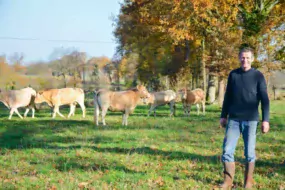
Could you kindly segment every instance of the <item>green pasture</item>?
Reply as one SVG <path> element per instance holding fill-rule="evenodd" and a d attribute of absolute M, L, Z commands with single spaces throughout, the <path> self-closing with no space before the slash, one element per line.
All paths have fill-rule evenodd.
<path fill-rule="evenodd" d="M 51 119 L 49 109 L 38 110 L 35 120 L 29 117 L 23 120 L 14 115 L 12 120 L 8 120 L 8 110 L 1 103 L 0 112 L 0 189 L 179 189 L 214 189 L 222 180 L 221 148 L 225 129 L 219 129 L 219 123 L 220 107 L 213 105 L 206 107 L 206 115 L 197 115 L 194 105 L 189 118 L 183 116 L 182 107 L 178 104 L 176 117 L 168 118 L 169 110 L 167 106 L 158 108 L 156 118 L 147 116 L 147 106 L 139 106 L 129 118 L 129 126 L 121 126 L 122 118 L 121 113 L 108 113 L 106 119 L 107 126 L 95 126 L 93 122 L 93 108 L 87 108 L 87 118 L 81 118 L 81 108 L 76 108 L 76 115 L 70 119 L 55 118 Z M 257 135 L 257 157 L 255 178 L 258 189 L 285 189 L 284 163 L 285 151 L 284 147 L 285 141 L 285 101 L 271 101 L 271 128 L 270 133 L 263 135 L 259 129 Z M 241 138 L 236 152 L 237 170 L 235 181 L 235 186 L 240 189 L 243 184 L 243 144 Z M 69 108 L 62 108 L 61 112 L 67 115 Z"/>

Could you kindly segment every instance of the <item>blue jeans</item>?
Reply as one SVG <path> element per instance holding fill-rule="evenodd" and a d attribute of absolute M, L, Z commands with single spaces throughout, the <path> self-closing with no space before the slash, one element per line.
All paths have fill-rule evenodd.
<path fill-rule="evenodd" d="M 234 156 L 235 150 L 240 134 L 242 134 L 244 143 L 244 155 L 247 162 L 254 162 L 256 158 L 255 154 L 256 136 L 256 128 L 257 130 L 258 121 L 241 121 L 233 120 L 229 119 L 226 129 L 225 136 L 223 144 L 223 150 L 222 161 L 225 162 L 234 162 Z"/>

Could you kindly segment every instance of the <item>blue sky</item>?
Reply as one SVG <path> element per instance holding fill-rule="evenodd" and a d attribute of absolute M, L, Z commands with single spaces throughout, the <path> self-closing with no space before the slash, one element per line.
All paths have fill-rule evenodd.
<path fill-rule="evenodd" d="M 59 0 L 0 0 L 0 55 L 5 54 L 8 56 L 16 52 L 23 53 L 25 57 L 24 61 L 25 63 L 42 60 L 45 61 L 49 60 L 54 49 L 67 48 L 73 48 L 79 51 L 84 51 L 90 56 L 106 56 L 111 58 L 115 52 L 116 43 L 112 33 L 113 29 L 111 17 L 118 15 L 120 7 L 119 3 L 121 0 Z M 91 43 L 66 42 L 62 41 L 49 41 L 51 40 L 91 41 Z M 26 39 L 36 39 L 34 40 L 21 40 L 3 39 L 8 37 Z"/>

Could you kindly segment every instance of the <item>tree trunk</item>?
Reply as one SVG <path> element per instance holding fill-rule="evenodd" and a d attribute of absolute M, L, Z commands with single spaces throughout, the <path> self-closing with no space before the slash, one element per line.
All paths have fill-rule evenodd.
<path fill-rule="evenodd" d="M 74 82 L 73 87 L 76 88 L 77 86 L 76 74 L 74 72 L 73 78 Z"/>
<path fill-rule="evenodd" d="M 199 75 L 197 74 L 195 74 L 195 81 L 196 85 L 195 83 L 195 88 L 193 89 L 199 88 Z"/>
<path fill-rule="evenodd" d="M 191 77 L 189 78 L 189 82 L 188 87 L 191 88 L 192 88 L 193 84 L 193 74 L 191 72 Z"/>
<path fill-rule="evenodd" d="M 196 85 L 195 78 L 196 74 L 193 73 L 192 76 L 192 89 L 195 89 L 196 88 L 195 83 Z"/>
<path fill-rule="evenodd" d="M 84 61 L 83 68 L 82 79 L 83 79 L 82 83 L 85 84 L 85 63 Z"/>
<path fill-rule="evenodd" d="M 212 104 L 212 102 L 213 104 L 216 98 L 216 83 L 217 77 L 213 76 L 214 75 L 209 75 L 208 87 L 207 100 L 208 102 Z"/>
<path fill-rule="evenodd" d="M 269 88 L 270 84 L 270 71 L 269 71 L 267 79 L 267 90 Z"/>
<path fill-rule="evenodd" d="M 277 100 L 277 89 L 275 85 L 274 84 L 272 89 L 273 89 L 274 100 Z"/>
<path fill-rule="evenodd" d="M 222 107 L 224 98 L 225 88 L 225 82 L 223 78 L 221 78 L 219 79 L 219 83 L 218 87 L 219 85 L 218 89 L 219 87 L 218 98 L 218 102 L 220 107 Z"/>
<path fill-rule="evenodd" d="M 67 83 L 65 74 L 63 74 L 64 84 L 64 88 L 68 87 L 67 86 Z"/>
<path fill-rule="evenodd" d="M 205 94 L 207 89 L 206 86 L 207 86 L 206 81 L 207 83 L 206 78 L 206 67 L 204 58 L 205 44 L 205 38 L 203 38 L 202 43 L 202 61 L 201 59 L 202 63 L 202 68 L 203 82 L 203 89 Z"/>
<path fill-rule="evenodd" d="M 121 90 L 120 85 L 120 83 L 121 79 L 119 74 L 118 72 L 117 79 L 117 86 L 118 84 L 117 90 L 120 91 Z"/>
<path fill-rule="evenodd" d="M 169 90 L 169 86 L 170 88 L 169 84 L 169 80 L 168 76 L 165 76 L 165 85 L 167 90 Z"/>

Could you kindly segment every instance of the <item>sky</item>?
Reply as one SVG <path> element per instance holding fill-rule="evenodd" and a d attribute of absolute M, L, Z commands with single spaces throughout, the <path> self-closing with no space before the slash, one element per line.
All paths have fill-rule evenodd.
<path fill-rule="evenodd" d="M 96 56 L 94 57 L 106 56 L 110 58 L 114 55 L 116 46 L 115 39 L 112 32 L 115 28 L 111 18 L 118 15 L 120 10 L 120 4 L 121 0 L 58 0 L 0 0 L 0 55 L 4 54 L 8 57 L 16 52 L 24 54 L 24 63 L 43 61 L 47 61 L 54 58 L 51 53 L 56 50 L 58 51 L 72 48 L 81 51 L 86 52 L 88 56 Z"/>

